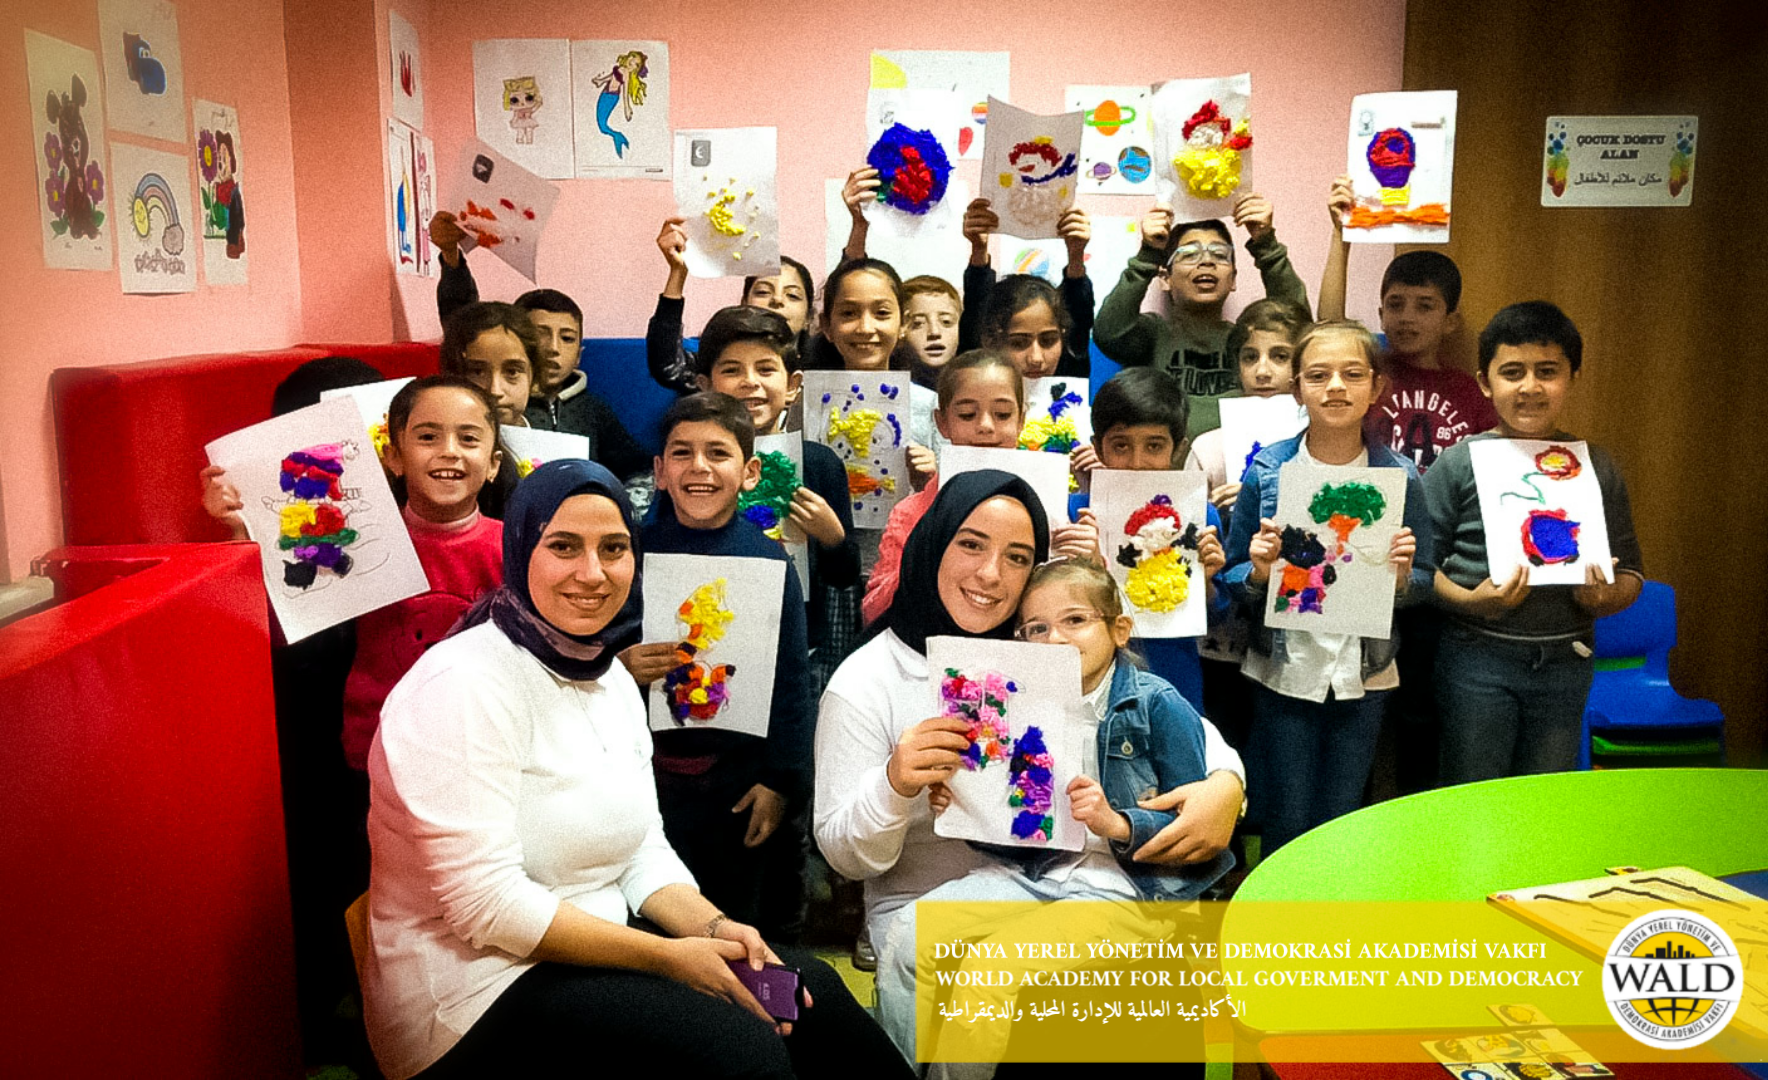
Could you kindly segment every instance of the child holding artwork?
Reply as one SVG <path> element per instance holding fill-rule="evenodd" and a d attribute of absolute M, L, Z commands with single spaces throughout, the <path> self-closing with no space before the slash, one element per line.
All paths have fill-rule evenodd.
<path fill-rule="evenodd" d="M 1024 384 L 1015 365 L 1000 352 L 984 349 L 964 353 L 941 369 L 935 420 L 939 433 L 952 445 L 1016 449 L 1024 414 Z M 898 503 L 891 513 L 880 543 L 878 561 L 868 579 L 862 609 L 866 624 L 874 624 L 889 607 L 897 590 L 904 542 L 938 494 L 937 475 L 926 487 Z M 1097 552 L 1097 532 L 1090 511 L 1083 511 L 1080 522 L 1058 524 L 1050 533 L 1052 551 L 1059 555 L 1086 555 Z"/>
<path fill-rule="evenodd" d="M 1582 717 L 1594 670 L 1592 655 L 1594 620 L 1624 610 L 1638 596 L 1643 584 L 1642 554 L 1634 530 L 1626 486 L 1609 453 L 1591 445 L 1589 464 L 1599 484 L 1615 572 L 1609 584 L 1593 564 L 1579 586 L 1531 586 L 1526 566 L 1500 584 L 1488 576 L 1487 543 L 1472 463 L 1472 446 L 1481 440 L 1504 438 L 1576 441 L 1559 426 L 1582 361 L 1582 338 L 1572 321 L 1552 303 L 1533 301 L 1508 306 L 1496 314 L 1479 337 L 1480 389 L 1494 404 L 1499 420 L 1495 431 L 1470 438 L 1443 451 L 1424 483 L 1440 567 L 1435 576 L 1435 596 L 1449 616 L 1436 662 L 1435 683 L 1442 724 L 1442 781 L 1452 783 L 1576 768 L 1582 734 Z"/>
<path fill-rule="evenodd" d="M 758 849 L 771 842 L 802 859 L 803 835 L 791 835 L 794 818 L 809 794 L 814 714 L 804 675 L 808 664 L 804 602 L 796 574 L 786 570 L 770 717 L 766 739 L 717 727 L 656 732 L 653 760 L 664 826 L 671 845 L 692 872 L 704 895 L 734 920 L 752 923 L 763 917 L 764 869 L 781 863 Z M 739 495 L 757 481 L 761 467 L 753 454 L 754 428 L 748 408 L 725 393 L 704 392 L 677 399 L 662 419 L 663 453 L 656 459 L 657 499 L 640 534 L 644 552 L 734 556 L 788 561 L 784 549 L 736 511 Z M 658 682 L 679 664 L 677 641 L 638 644 L 622 656 L 640 686 Z"/>
<path fill-rule="evenodd" d="M 1075 206 L 1064 213 L 1057 224 L 1069 254 L 1059 291 L 1037 276 L 1016 274 L 997 281 L 989 261 L 988 236 L 999 229 L 999 219 L 988 199 L 974 199 L 966 209 L 962 231 L 973 247 L 964 281 L 965 297 L 959 347 L 965 351 L 981 346 L 1007 352 L 1027 379 L 1058 375 L 1085 379 L 1090 372 L 1090 344 L 1093 325 L 1094 289 L 1085 269 L 1085 248 L 1090 238 L 1090 221 L 1085 211 Z"/>
<path fill-rule="evenodd" d="M 1292 386 L 1292 360 L 1295 342 L 1308 323 L 1305 313 L 1281 301 L 1266 298 L 1250 303 L 1235 322 L 1226 342 L 1227 353 L 1236 361 L 1242 396 L 1266 398 L 1291 395 Z M 1193 439 L 1183 467 L 1204 472 L 1208 477 L 1210 502 L 1225 515 L 1230 512 L 1240 489 L 1244 464 L 1235 462 L 1232 471 L 1224 457 L 1223 434 L 1219 427 L 1203 433 Z"/>
<path fill-rule="evenodd" d="M 1223 221 L 1208 220 L 1175 225 L 1171 208 L 1157 203 L 1140 222 L 1141 246 L 1099 308 L 1093 337 L 1102 353 L 1126 366 L 1152 365 L 1173 374 L 1192 402 L 1189 433 L 1194 436 L 1220 425 L 1217 400 L 1232 393 L 1238 385 L 1236 365 L 1224 351 L 1230 326 L 1222 311 L 1237 282 L 1231 231 Z M 1246 246 L 1262 276 L 1267 297 L 1283 300 L 1305 310 L 1308 306 L 1305 287 L 1291 266 L 1286 247 L 1275 238 L 1272 204 L 1260 195 L 1246 193 L 1235 201 L 1234 222 L 1248 231 Z M 1149 285 L 1158 276 L 1169 293 L 1166 316 L 1140 311 Z"/>
<path fill-rule="evenodd" d="M 1263 624 L 1266 591 L 1282 550 L 1283 533 L 1276 523 L 1280 471 L 1294 461 L 1304 468 L 1332 465 L 1403 469 L 1406 478 L 1405 525 L 1395 532 L 1388 554 L 1399 604 L 1425 600 L 1434 572 L 1429 524 L 1415 465 L 1365 436 L 1364 417 L 1382 389 L 1381 354 L 1372 336 L 1359 323 L 1337 322 L 1314 324 L 1297 341 L 1293 370 L 1296 396 L 1308 411 L 1308 427 L 1299 435 L 1258 451 L 1247 471 L 1233 513 L 1223 578 L 1256 627 L 1241 671 L 1255 683 L 1249 751 L 1251 785 L 1267 851 L 1273 851 L 1302 833 L 1358 807 L 1369 776 L 1381 721 L 1384 693 L 1398 685 L 1395 639 L 1272 628 Z"/>

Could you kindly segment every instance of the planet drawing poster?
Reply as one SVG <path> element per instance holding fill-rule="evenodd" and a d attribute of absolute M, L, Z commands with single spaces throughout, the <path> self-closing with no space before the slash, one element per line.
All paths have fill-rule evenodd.
<path fill-rule="evenodd" d="M 473 42 L 474 109 L 477 139 L 535 174 L 550 179 L 566 179 L 575 176 L 571 44 L 565 39 L 498 39 Z"/>
<path fill-rule="evenodd" d="M 211 464 L 223 467 L 245 506 L 241 513 L 249 536 L 259 545 L 268 598 L 290 644 L 357 616 L 429 590 L 429 584 L 379 462 L 365 434 L 365 422 L 353 399 L 340 398 L 321 402 L 225 436 L 204 447 Z"/>
<path fill-rule="evenodd" d="M 1487 549 L 1489 578 L 1500 584 L 1509 580 L 1519 566 L 1527 566 L 1530 585 L 1584 585 L 1588 567 L 1597 566 L 1606 582 L 1613 580 L 1608 530 L 1601 492 L 1588 444 L 1577 440 L 1536 440 L 1495 438 L 1474 440 L 1469 443 Z"/>
<path fill-rule="evenodd" d="M 882 529 L 896 504 L 910 493 L 906 448 L 910 440 L 911 408 L 910 381 L 906 372 L 808 371 L 804 373 L 804 436 L 834 450 L 847 472 L 849 496 L 855 528 Z"/>
<path fill-rule="evenodd" d="M 190 183 L 190 163 L 187 156 L 113 141 L 111 145 L 111 176 L 118 185 L 118 204 L 125 210 L 118 236 L 122 288 L 124 293 L 177 293 L 195 291 L 197 250 L 202 227 Z"/>
<path fill-rule="evenodd" d="M 1065 91 L 1065 109 L 1084 113 L 1080 161 L 1081 191 L 1102 194 L 1151 195 L 1153 190 L 1151 100 L 1152 92 L 1147 85 L 1125 86 L 1069 85 Z"/>
<path fill-rule="evenodd" d="M 482 143 L 470 140 L 464 145 L 456 170 L 451 176 L 444 206 L 452 212 L 467 235 L 462 251 L 478 247 L 486 248 L 531 281 L 535 280 L 539 242 L 559 195 L 559 189 Z"/>
<path fill-rule="evenodd" d="M 1080 770 L 1082 746 L 1088 732 L 1081 716 L 1080 650 L 1066 644 L 1043 644 L 964 637 L 930 637 L 926 641 L 931 690 L 928 715 L 955 718 L 965 726 L 961 765 L 946 782 L 953 800 L 934 820 L 935 835 L 997 845 L 1076 852 L 1086 844 L 1087 828 L 1074 819 L 1066 789 Z"/>
<path fill-rule="evenodd" d="M 113 264 L 110 191 L 112 182 L 98 63 L 95 53 L 30 30 L 25 30 L 25 47 L 37 180 L 37 210 L 46 267 L 53 269 L 109 270 Z"/>
<path fill-rule="evenodd" d="M 1069 522 L 1068 505 L 1070 471 L 1067 456 L 1039 451 L 954 445 L 949 444 L 939 449 L 938 466 L 942 481 L 961 474 L 986 469 L 995 469 L 1018 477 L 1030 485 L 1037 496 L 1047 524 L 1052 528 Z"/>
<path fill-rule="evenodd" d="M 1292 395 L 1286 393 L 1265 397 L 1250 396 L 1220 399 L 1223 458 L 1227 483 L 1238 482 L 1256 454 L 1264 448 L 1297 435 L 1307 424 L 1307 412 Z"/>
<path fill-rule="evenodd" d="M 755 436 L 754 453 L 760 464 L 760 476 L 755 487 L 738 495 L 738 513 L 784 546 L 798 576 L 801 592 L 809 603 L 809 558 L 808 538 L 800 527 L 789 519 L 792 502 L 799 487 L 804 486 L 803 435 L 800 431 Z"/>
<path fill-rule="evenodd" d="M 670 63 L 667 43 L 654 40 L 578 40 L 571 43 L 575 175 L 579 178 L 634 178 L 670 180 L 673 154 L 670 123 Z"/>
<path fill-rule="evenodd" d="M 99 27 L 110 128 L 173 142 L 186 141 L 185 98 L 176 6 L 166 0 L 100 0 L 98 7 Z"/>
<path fill-rule="evenodd" d="M 778 204 L 775 191 L 777 129 L 770 127 L 745 128 L 684 130 L 675 132 L 673 180 L 677 214 L 685 218 L 688 243 L 685 256 L 690 274 L 701 278 L 776 274 L 780 266 Z"/>
<path fill-rule="evenodd" d="M 1253 191 L 1253 151 L 1258 131 L 1250 115 L 1251 75 L 1244 74 L 1221 78 L 1173 80 L 1157 86 L 1151 100 L 1155 150 L 1154 164 L 1157 197 L 1172 207 L 1175 221 L 1232 217 L 1232 207 L 1239 195 Z"/>
<path fill-rule="evenodd" d="M 988 99 L 1010 100 L 1010 53 L 938 50 L 881 50 L 871 53 L 871 89 L 941 90 L 953 93 L 952 114 L 942 126 L 941 138 L 954 137 L 958 158 L 979 158 L 988 117 Z"/>
<path fill-rule="evenodd" d="M 1074 202 L 1078 190 L 1079 154 L 1085 114 L 1077 112 L 1040 116 L 991 97 L 981 172 L 983 197 L 988 197 L 1000 221 L 999 233 L 1024 239 L 1058 237 L 1057 223 Z"/>
<path fill-rule="evenodd" d="M 245 220 L 245 188 L 238 117 L 235 108 L 198 99 L 192 104 L 193 125 L 197 135 L 196 149 L 200 205 L 203 278 L 210 285 L 245 285 L 249 274 Z"/>
<path fill-rule="evenodd" d="M 1091 475 L 1091 505 L 1099 526 L 1101 552 L 1125 599 L 1124 610 L 1134 621 L 1137 638 L 1200 637 L 1207 632 L 1208 582 L 1199 561 L 1200 531 L 1207 526 L 1207 476 L 1201 471 L 1160 470 L 1148 471 L 1098 468 Z"/>
<path fill-rule="evenodd" d="M 766 737 L 771 711 L 787 565 L 783 560 L 690 554 L 646 553 L 643 566 L 644 640 L 648 643 L 674 643 L 676 666 L 649 688 L 649 718 L 652 731 L 715 728 Z"/>
<path fill-rule="evenodd" d="M 1390 637 L 1397 584 L 1389 548 L 1404 519 L 1406 476 L 1402 469 L 1323 466 L 1305 467 L 1291 461 L 1280 470 L 1278 507 L 1274 520 L 1281 530 L 1280 553 L 1268 581 L 1265 620 L 1269 627 L 1380 638 Z"/>
<path fill-rule="evenodd" d="M 1342 228 L 1345 240 L 1355 243 L 1445 243 L 1449 241 L 1457 91 L 1365 93 L 1352 99 L 1347 172 L 1352 178 L 1355 203 Z"/>

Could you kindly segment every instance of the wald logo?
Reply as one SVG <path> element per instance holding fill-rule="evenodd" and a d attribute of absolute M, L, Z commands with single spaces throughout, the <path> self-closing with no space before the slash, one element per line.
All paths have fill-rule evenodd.
<path fill-rule="evenodd" d="M 1617 1022 L 1643 1044 L 1665 1049 L 1694 1047 L 1714 1037 L 1730 1022 L 1742 998 L 1744 984 L 1741 958 L 1726 931 L 1708 918 L 1687 910 L 1660 910 L 1634 920 L 1615 938 L 1603 963 L 1602 980 L 1605 1001 Z"/>

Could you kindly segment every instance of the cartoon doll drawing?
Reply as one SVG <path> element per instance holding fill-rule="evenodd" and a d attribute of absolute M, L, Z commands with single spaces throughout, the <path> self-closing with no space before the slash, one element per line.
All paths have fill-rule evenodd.
<path fill-rule="evenodd" d="M 626 135 L 610 127 L 609 122 L 616 105 L 623 105 L 624 119 L 629 122 L 633 119 L 633 107 L 645 104 L 647 88 L 644 78 L 648 75 L 647 56 L 643 51 L 631 50 L 617 57 L 612 70 L 595 81 L 601 90 L 596 109 L 598 129 L 613 141 L 616 154 L 621 158 L 631 142 Z"/>
<path fill-rule="evenodd" d="M 524 146 L 534 142 L 534 130 L 540 125 L 534 114 L 544 103 L 536 80 L 532 75 L 504 80 L 503 108 L 511 113 L 510 125 L 515 134 L 515 142 Z"/>

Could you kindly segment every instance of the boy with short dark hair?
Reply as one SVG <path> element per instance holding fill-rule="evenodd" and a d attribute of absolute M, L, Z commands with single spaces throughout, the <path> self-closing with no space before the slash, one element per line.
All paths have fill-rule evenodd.
<path fill-rule="evenodd" d="M 695 876 L 702 893 L 732 919 L 753 924 L 763 918 L 764 872 L 779 862 L 756 850 L 769 841 L 802 851 L 803 836 L 787 836 L 810 789 L 814 707 L 803 676 L 808 664 L 804 602 L 796 574 L 788 566 L 785 573 L 769 727 L 765 740 L 736 731 L 699 728 L 655 733 L 653 760 L 665 830 L 672 846 Z M 748 408 L 725 393 L 705 392 L 677 399 L 662 419 L 663 452 L 654 460 L 658 495 L 641 532 L 641 551 L 789 560 L 783 548 L 736 511 L 739 494 L 755 486 L 760 465 L 753 455 L 754 429 Z M 659 680 L 677 665 L 675 641 L 636 645 L 621 657 L 642 686 Z M 778 928 L 762 924 L 764 937 Z"/>
<path fill-rule="evenodd" d="M 1494 438 L 1576 440 L 1559 425 L 1582 361 L 1582 336 L 1562 310 L 1542 300 L 1510 305 L 1495 315 L 1479 337 L 1479 387 L 1497 409 L 1498 428 L 1452 446 L 1441 455 L 1423 483 L 1439 558 L 1435 582 L 1436 602 L 1449 612 L 1435 669 L 1437 703 L 1442 720 L 1442 780 L 1453 783 L 1576 768 L 1583 714 L 1593 675 L 1594 620 L 1624 610 L 1638 596 L 1643 583 L 1643 565 L 1624 481 L 1607 452 L 1591 444 L 1590 463 L 1600 487 L 1615 570 L 1611 584 L 1592 565 L 1583 585 L 1530 587 L 1525 566 L 1501 584 L 1488 578 L 1487 544 L 1472 463 L 1471 442 Z"/>
<path fill-rule="evenodd" d="M 1218 400 L 1239 390 L 1239 377 L 1234 358 L 1226 356 L 1225 345 L 1231 324 L 1223 318 L 1223 309 L 1237 282 L 1231 231 L 1222 220 L 1207 220 L 1174 225 L 1172 209 L 1159 203 L 1141 219 L 1142 245 L 1100 307 L 1092 336 L 1103 354 L 1127 367 L 1151 365 L 1172 375 L 1192 402 L 1188 434 L 1193 436 L 1219 426 Z M 1246 245 L 1263 280 L 1267 296 L 1307 309 L 1307 291 L 1289 261 L 1286 247 L 1276 239 L 1271 203 L 1257 194 L 1246 194 L 1236 200 L 1234 222 L 1248 231 Z M 1140 311 L 1149 285 L 1158 275 L 1169 293 L 1166 317 Z"/>

